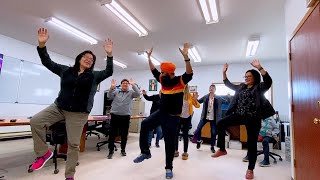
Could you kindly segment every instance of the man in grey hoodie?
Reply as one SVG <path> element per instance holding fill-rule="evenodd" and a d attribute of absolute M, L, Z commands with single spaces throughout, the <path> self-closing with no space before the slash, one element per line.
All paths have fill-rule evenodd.
<path fill-rule="evenodd" d="M 132 79 L 128 80 L 124 78 L 121 82 L 121 90 L 115 90 L 116 86 L 116 81 L 112 80 L 110 89 L 107 95 L 109 99 L 113 101 L 111 105 L 111 118 L 110 125 L 111 129 L 109 137 L 109 145 L 108 143 L 109 152 L 108 159 L 112 159 L 114 152 L 114 147 L 115 147 L 114 143 L 116 134 L 118 129 L 120 129 L 121 139 L 121 155 L 126 157 L 125 147 L 126 147 L 130 118 L 132 112 L 132 108 L 133 98 L 136 98 L 140 96 L 140 92 Z M 131 84 L 133 90 L 128 89 Z"/>

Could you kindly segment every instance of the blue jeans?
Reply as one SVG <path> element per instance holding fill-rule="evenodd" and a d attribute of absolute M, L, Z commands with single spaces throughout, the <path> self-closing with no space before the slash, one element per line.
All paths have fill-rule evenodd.
<path fill-rule="evenodd" d="M 198 125 L 197 129 L 195 133 L 195 136 L 198 142 L 199 141 L 201 140 L 201 131 L 203 127 L 204 125 L 205 127 L 205 124 L 209 122 L 210 123 L 211 131 L 211 146 L 215 146 L 216 140 L 216 121 L 214 120 L 200 120 L 199 124 Z"/>
<path fill-rule="evenodd" d="M 264 160 L 269 163 L 269 143 L 273 143 L 275 141 L 274 138 L 267 136 L 265 136 L 262 142 L 263 146 Z"/>
<path fill-rule="evenodd" d="M 162 131 L 161 126 L 157 126 L 159 127 L 156 127 L 155 132 L 156 130 L 156 143 L 154 144 L 159 144 L 159 141 L 162 135 Z M 151 145 L 153 133 L 153 130 L 151 130 L 150 132 L 149 130 L 148 143 L 150 145 Z"/>

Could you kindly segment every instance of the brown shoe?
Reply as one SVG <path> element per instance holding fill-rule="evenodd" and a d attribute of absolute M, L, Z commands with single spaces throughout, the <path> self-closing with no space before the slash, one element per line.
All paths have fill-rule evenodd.
<path fill-rule="evenodd" d="M 174 157 L 179 157 L 179 153 L 180 152 L 176 151 L 175 150 Z"/>
<path fill-rule="evenodd" d="M 182 160 L 187 160 L 188 158 L 188 153 L 186 152 L 185 151 L 182 155 Z"/>
<path fill-rule="evenodd" d="M 247 170 L 245 178 L 248 179 L 254 179 L 254 174 L 253 170 Z"/>

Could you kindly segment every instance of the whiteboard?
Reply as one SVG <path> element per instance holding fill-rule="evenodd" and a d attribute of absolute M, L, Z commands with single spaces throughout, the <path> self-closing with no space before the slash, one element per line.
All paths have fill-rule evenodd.
<path fill-rule="evenodd" d="M 50 71 L 44 66 L 25 61 L 23 61 L 21 72 L 21 80 L 19 88 L 18 103 L 39 104 L 52 104 L 57 97 L 60 89 L 60 77 Z"/>
<path fill-rule="evenodd" d="M 18 59 L 6 56 L 3 56 L 2 68 L 0 76 L 0 102 L 9 103 L 13 103 L 17 102 L 18 91 L 20 76 L 22 61 Z"/>

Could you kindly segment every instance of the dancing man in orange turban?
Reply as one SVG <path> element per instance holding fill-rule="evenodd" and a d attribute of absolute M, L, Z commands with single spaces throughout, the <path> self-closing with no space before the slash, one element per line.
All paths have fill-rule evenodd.
<path fill-rule="evenodd" d="M 159 110 L 153 113 L 141 123 L 140 138 L 139 142 L 140 144 L 141 153 L 134 161 L 135 163 L 139 163 L 147 159 L 151 158 L 151 155 L 148 144 L 148 132 L 161 124 L 164 137 L 165 144 L 166 162 L 166 178 L 170 180 L 173 176 L 172 169 L 173 168 L 172 164 L 174 156 L 175 146 L 175 139 L 177 128 L 182 110 L 183 100 L 183 93 L 185 85 L 192 79 L 193 73 L 192 69 L 188 55 L 188 51 L 190 47 L 189 43 L 185 43 L 183 49 L 179 49 L 184 58 L 186 66 L 186 71 L 183 75 L 175 76 L 175 71 L 176 67 L 173 63 L 169 62 L 164 62 L 160 64 L 161 73 L 156 69 L 150 58 L 152 53 L 153 48 L 152 47 L 148 53 L 147 51 L 148 56 L 150 69 L 152 73 L 156 79 L 160 83 L 162 87 L 161 91 L 160 108 Z"/>

